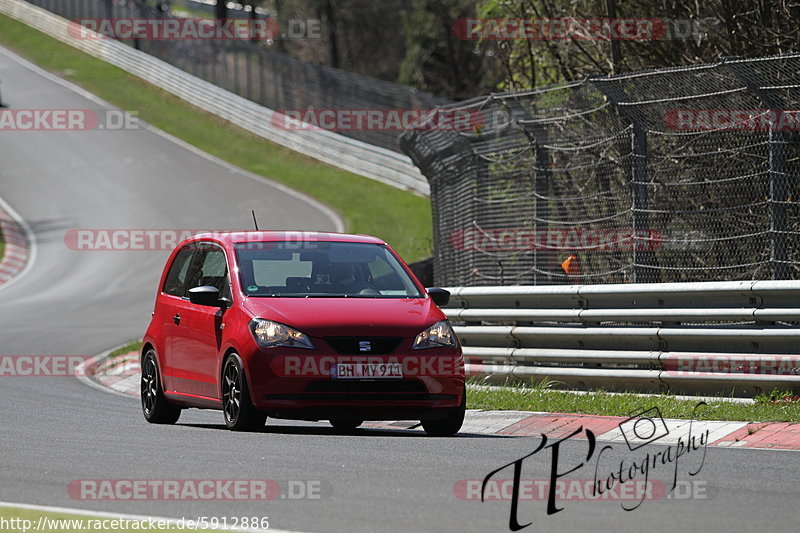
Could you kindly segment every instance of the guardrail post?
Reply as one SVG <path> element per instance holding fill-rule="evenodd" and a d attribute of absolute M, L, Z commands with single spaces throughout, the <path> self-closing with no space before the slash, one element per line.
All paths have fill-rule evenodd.
<path fill-rule="evenodd" d="M 647 184 L 649 180 L 647 162 L 648 152 L 647 131 L 644 125 L 644 120 L 636 110 L 623 104 L 632 101 L 623 90 L 611 80 L 600 78 L 590 78 L 589 81 L 608 98 L 622 116 L 631 122 L 633 128 L 632 143 L 632 154 L 633 158 L 631 171 L 632 177 L 631 191 L 632 201 L 633 261 L 633 279 L 634 283 L 651 282 L 659 282 L 660 278 L 655 253 L 652 249 L 643 249 L 638 240 L 640 235 L 650 234 L 648 211 L 648 195 Z"/>
<path fill-rule="evenodd" d="M 773 280 L 783 280 L 790 279 L 788 260 L 788 225 L 786 205 L 789 195 L 787 153 L 787 144 L 785 133 L 774 129 L 770 120 L 769 140 L 770 190 L 770 250 L 771 276 Z M 772 111 L 776 110 L 782 112 L 786 109 L 786 105 L 781 98 L 776 96 L 761 88 L 760 82 L 747 66 L 746 62 L 740 61 L 735 58 L 726 58 L 723 62 L 733 73 L 753 93 Z"/>

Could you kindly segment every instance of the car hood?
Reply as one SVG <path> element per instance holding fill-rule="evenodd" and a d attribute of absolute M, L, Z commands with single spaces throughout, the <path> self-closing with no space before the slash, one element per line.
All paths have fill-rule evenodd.
<path fill-rule="evenodd" d="M 295 328 L 313 337 L 365 335 L 400 337 L 413 337 L 432 324 L 445 318 L 443 314 L 429 298 L 408 299 L 358 298 L 245 298 L 244 307 L 255 317 L 277 321 Z"/>

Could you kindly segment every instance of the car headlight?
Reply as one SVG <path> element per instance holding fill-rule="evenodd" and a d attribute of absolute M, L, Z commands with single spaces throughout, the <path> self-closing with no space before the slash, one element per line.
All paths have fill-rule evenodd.
<path fill-rule="evenodd" d="M 453 330 L 448 321 L 444 320 L 436 323 L 428 328 L 417 336 L 412 347 L 414 349 L 430 348 L 448 346 L 453 347 L 457 345 L 457 339 Z"/>
<path fill-rule="evenodd" d="M 263 348 L 278 346 L 292 347 L 310 349 L 315 348 L 309 337 L 305 334 L 295 329 L 281 323 L 269 320 L 255 318 L 250 323 L 250 329 L 258 345 Z"/>

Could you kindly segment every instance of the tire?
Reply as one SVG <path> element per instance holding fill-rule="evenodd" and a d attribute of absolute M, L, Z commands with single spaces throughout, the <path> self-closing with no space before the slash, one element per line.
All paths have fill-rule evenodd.
<path fill-rule="evenodd" d="M 149 423 L 160 424 L 175 424 L 179 419 L 181 412 L 181 408 L 172 404 L 164 397 L 157 360 L 154 350 L 150 348 L 142 359 L 141 370 L 140 392 L 143 415 Z"/>
<path fill-rule="evenodd" d="M 223 413 L 226 427 L 234 431 L 257 431 L 263 429 L 267 416 L 254 407 L 251 400 L 241 360 L 237 353 L 232 353 L 226 360 L 223 366 L 222 379 L 222 391 Z"/>
<path fill-rule="evenodd" d="M 443 419 L 429 420 L 425 420 L 421 421 L 422 426 L 428 436 L 443 437 L 451 436 L 457 433 L 462 427 L 465 415 L 466 407 L 466 387 L 462 395 L 462 400 L 459 406 L 450 409 L 447 416 Z"/>
<path fill-rule="evenodd" d="M 334 419 L 330 419 L 329 421 L 332 427 L 336 430 L 340 432 L 347 432 L 352 431 L 359 427 L 363 422 L 362 420 L 354 420 Z"/>

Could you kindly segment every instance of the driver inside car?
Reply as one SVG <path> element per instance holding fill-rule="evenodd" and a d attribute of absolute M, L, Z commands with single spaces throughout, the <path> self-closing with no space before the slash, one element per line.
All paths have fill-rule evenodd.
<path fill-rule="evenodd" d="M 330 277 L 331 275 L 331 283 L 335 286 L 337 291 L 340 291 L 345 294 L 379 294 L 369 282 L 363 280 L 361 274 L 356 263 L 344 262 L 331 263 Z"/>

